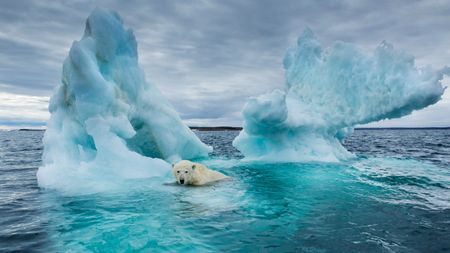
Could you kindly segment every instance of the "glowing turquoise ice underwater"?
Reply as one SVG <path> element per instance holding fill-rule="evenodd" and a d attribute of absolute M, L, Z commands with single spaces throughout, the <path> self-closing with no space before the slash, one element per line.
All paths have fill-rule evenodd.
<path fill-rule="evenodd" d="M 242 157 L 230 144 L 238 132 L 197 132 L 201 140 L 215 148 L 214 158 L 206 162 L 212 167 L 232 176 L 232 180 L 209 187 L 180 187 L 162 184 L 159 180 L 145 179 L 125 181 L 121 188 L 106 193 L 71 196 L 63 195 L 58 191 L 38 189 L 35 176 L 42 152 L 42 132 L 0 132 L 1 153 L 0 204 L 0 251 L 26 250 L 66 252 L 448 252 L 450 248 L 450 130 L 415 130 L 357 131 L 344 143 L 347 148 L 358 155 L 357 159 L 342 164 L 320 163 L 246 164 L 231 160 Z"/>

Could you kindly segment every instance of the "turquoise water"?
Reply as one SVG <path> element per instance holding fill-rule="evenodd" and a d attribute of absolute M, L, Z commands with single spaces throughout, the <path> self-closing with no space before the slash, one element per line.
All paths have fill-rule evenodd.
<path fill-rule="evenodd" d="M 242 155 L 230 145 L 237 132 L 197 132 L 201 139 L 215 148 L 212 158 L 203 162 L 233 178 L 209 187 L 180 187 L 152 179 L 127 181 L 122 187 L 110 192 L 72 196 L 38 188 L 35 176 L 42 152 L 42 132 L 1 131 L 0 139 L 0 252 L 26 251 L 55 252 L 450 252 L 450 130 L 359 130 L 345 144 L 347 148 L 358 155 L 357 159 L 341 164 L 307 163 L 271 164 L 246 163 L 239 161 Z"/>

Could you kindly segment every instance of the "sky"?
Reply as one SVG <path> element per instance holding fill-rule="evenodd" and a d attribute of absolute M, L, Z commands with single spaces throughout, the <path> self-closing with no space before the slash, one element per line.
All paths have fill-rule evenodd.
<path fill-rule="evenodd" d="M 327 1 L 323 0 L 309 1 L 242 1 L 238 0 L 218 1 L 201 0 L 189 1 L 99 1 L 77 0 L 65 1 L 15 0 L 0 2 L 0 128 L 43 127 L 48 118 L 47 105 L 54 88 L 60 84 L 62 65 L 73 41 L 80 40 L 83 34 L 85 21 L 92 10 L 97 7 L 115 10 L 121 15 L 127 27 L 132 28 L 138 41 L 139 61 L 148 81 L 156 85 L 174 106 L 186 124 L 198 126 L 242 125 L 241 111 L 247 99 L 284 86 L 284 75 L 282 60 L 286 50 L 295 43 L 297 38 L 306 27 L 311 28 L 324 46 L 329 46 L 335 41 L 343 41 L 356 44 L 362 50 L 370 52 L 384 40 L 393 44 L 395 48 L 415 56 L 417 65 L 423 67 L 430 65 L 437 69 L 450 64 L 450 2 L 433 0 L 421 1 L 352 1 Z M 367 127 L 407 127 L 450 126 L 450 93 L 449 88 L 439 103 L 400 119 L 370 123 Z M 443 82 L 447 86 L 450 82 L 448 78 Z"/>

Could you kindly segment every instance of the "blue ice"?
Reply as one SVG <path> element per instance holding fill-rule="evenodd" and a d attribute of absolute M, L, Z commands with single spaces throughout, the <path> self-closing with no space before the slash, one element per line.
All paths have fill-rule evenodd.
<path fill-rule="evenodd" d="M 144 74 L 138 64 L 137 43 L 132 30 L 124 28 L 123 22 L 117 13 L 96 8 L 87 20 L 84 35 L 80 41 L 75 41 L 63 65 L 62 84 L 58 86 L 51 98 L 49 109 L 51 113 L 44 139 L 43 165 L 38 170 L 37 176 L 40 187 L 57 188 L 69 191 L 75 189 L 79 191 L 83 187 L 92 191 L 109 188 L 123 178 L 136 178 L 164 176 L 170 168 L 169 162 L 205 156 L 213 149 L 202 143 L 197 137 L 181 120 L 174 109 L 155 86 L 145 80 Z"/>
<path fill-rule="evenodd" d="M 420 68 L 416 67 L 414 57 L 394 49 L 392 45 L 383 42 L 370 54 L 361 51 L 352 43 L 336 42 L 329 48 L 323 48 L 310 29 L 306 29 L 298 39 L 296 47 L 289 49 L 284 59 L 284 64 L 286 83 L 284 90 L 278 90 L 250 99 L 243 110 L 244 128 L 232 144 L 244 154 L 247 160 L 290 161 L 319 161 L 336 162 L 353 157 L 340 143 L 353 129 L 355 125 L 382 120 L 402 117 L 439 101 L 444 91 L 441 81 L 450 71 L 448 67 L 435 71 L 430 67 Z"/>

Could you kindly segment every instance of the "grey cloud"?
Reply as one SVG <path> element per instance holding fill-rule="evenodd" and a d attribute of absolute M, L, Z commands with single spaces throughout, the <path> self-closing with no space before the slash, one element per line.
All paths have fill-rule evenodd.
<path fill-rule="evenodd" d="M 0 2 L 0 91 L 13 93 L 48 96 L 60 81 L 61 67 L 72 42 L 82 36 L 85 19 L 96 6 L 118 11 L 127 26 L 133 29 L 138 40 L 140 61 L 148 80 L 158 86 L 187 121 L 200 119 L 204 122 L 228 122 L 240 124 L 239 113 L 247 97 L 257 95 L 275 88 L 282 88 L 284 81 L 281 61 L 286 49 L 295 43 L 297 37 L 305 27 L 310 27 L 326 46 L 337 40 L 355 43 L 365 50 L 371 50 L 384 39 L 396 47 L 416 56 L 418 63 L 441 67 L 450 61 L 450 36 L 446 31 L 450 22 L 450 5 L 444 1 L 333 1 L 267 1 L 209 1 L 205 0 L 185 1 L 91 1 L 87 0 L 71 1 L 58 1 L 18 0 Z M 450 124 L 450 119 L 419 114 L 412 120 L 403 122 L 414 124 L 422 120 L 430 120 L 430 124 Z M 445 105 L 442 110 L 429 111 L 434 115 L 445 112 L 449 105 Z"/>

